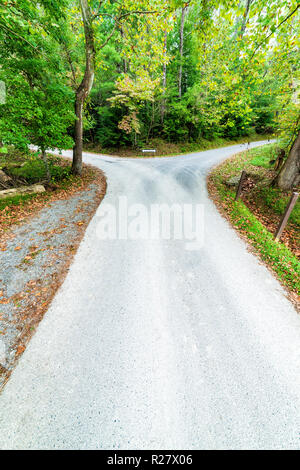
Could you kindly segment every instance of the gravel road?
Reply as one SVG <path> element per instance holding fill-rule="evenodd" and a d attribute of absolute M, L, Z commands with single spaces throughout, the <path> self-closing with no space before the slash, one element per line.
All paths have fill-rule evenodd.
<path fill-rule="evenodd" d="M 44 310 L 41 305 L 56 287 L 75 249 L 77 239 L 81 230 L 77 224 L 86 224 L 97 206 L 99 187 L 93 183 L 88 186 L 85 191 L 78 191 L 69 197 L 65 196 L 59 200 L 49 203 L 24 223 L 15 226 L 8 234 L 4 250 L 0 252 L 0 379 L 0 388 L 4 384 L 7 376 L 13 368 L 19 352 L 19 348 L 23 348 L 23 343 L 35 328 Z"/>
<path fill-rule="evenodd" d="M 245 244 L 222 217 L 208 198 L 205 183 L 207 171 L 223 159 L 241 150 L 241 145 L 183 156 L 140 160 L 84 154 L 85 161 L 101 168 L 107 174 L 108 188 L 104 202 L 115 206 L 119 196 L 127 196 L 129 203 L 142 203 L 148 207 L 152 203 L 203 203 L 205 212 L 204 243 L 200 250 L 188 251 L 184 240 L 100 240 L 96 233 L 100 218 L 97 213 L 89 225 L 68 275 L 0 397 L 0 448 L 5 449 L 251 449 L 292 449 L 300 447 L 300 319 L 287 299 L 281 286 L 271 274 L 247 249 Z"/>

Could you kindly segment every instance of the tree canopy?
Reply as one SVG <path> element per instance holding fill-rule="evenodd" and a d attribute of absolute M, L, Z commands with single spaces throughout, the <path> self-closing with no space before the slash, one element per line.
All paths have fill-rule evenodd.
<path fill-rule="evenodd" d="M 0 5 L 0 80 L 6 84 L 6 102 L 0 105 L 0 141 L 23 148 L 35 143 L 40 149 L 74 147 L 74 172 L 80 173 L 82 147 L 85 142 L 97 143 L 103 147 L 140 146 L 155 137 L 174 142 L 186 141 L 197 142 L 201 139 L 232 138 L 259 133 L 274 132 L 278 134 L 287 150 L 291 147 L 299 131 L 299 4 L 297 0 L 226 0 L 219 2 L 212 0 L 192 0 L 188 2 L 177 0 L 125 0 L 121 2 L 110 0 L 6 0 Z"/>

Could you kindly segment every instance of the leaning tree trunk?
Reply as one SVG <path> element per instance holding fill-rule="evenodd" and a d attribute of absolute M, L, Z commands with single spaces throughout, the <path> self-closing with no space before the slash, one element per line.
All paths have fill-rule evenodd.
<path fill-rule="evenodd" d="M 95 59 L 95 52 L 94 33 L 92 24 L 93 20 L 93 17 L 87 0 L 80 0 L 80 3 L 84 27 L 85 39 L 85 47 L 86 63 L 84 76 L 81 83 L 76 91 L 75 104 L 75 112 L 76 116 L 75 129 L 75 133 L 74 137 L 75 143 L 73 151 L 72 174 L 80 175 L 82 171 L 82 159 L 83 137 L 83 109 L 86 98 L 89 96 L 94 81 Z"/>
<path fill-rule="evenodd" d="M 296 186 L 300 183 L 300 130 L 294 142 L 287 158 L 277 178 L 277 183 L 280 189 L 285 190 L 289 190 Z"/>

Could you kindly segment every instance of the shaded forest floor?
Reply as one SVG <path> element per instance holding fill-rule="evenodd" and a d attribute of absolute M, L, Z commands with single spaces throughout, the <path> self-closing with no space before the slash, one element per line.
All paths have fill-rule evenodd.
<path fill-rule="evenodd" d="M 275 272 L 277 277 L 290 292 L 291 299 L 295 302 L 299 302 L 300 286 L 300 252 L 299 248 L 300 236 L 300 200 L 296 203 L 280 242 L 274 242 L 274 235 L 282 214 L 291 196 L 291 192 L 284 192 L 270 185 L 275 173 L 269 161 L 274 159 L 276 151 L 276 146 L 272 144 L 246 151 L 238 154 L 227 160 L 213 170 L 208 177 L 208 187 L 210 195 L 223 215 L 228 219 L 239 233 L 249 241 L 255 253 Z M 240 200 L 234 201 L 236 189 L 228 186 L 228 180 L 234 176 L 239 176 L 242 170 L 246 171 L 247 175 Z"/>

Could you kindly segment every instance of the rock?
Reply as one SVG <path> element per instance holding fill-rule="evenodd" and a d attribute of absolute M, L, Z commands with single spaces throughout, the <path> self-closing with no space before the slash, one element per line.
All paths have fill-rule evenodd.
<path fill-rule="evenodd" d="M 44 186 L 39 184 L 35 184 L 30 186 L 25 186 L 14 188 L 7 189 L 2 191 L 0 191 L 0 199 L 5 199 L 3 198 L 9 197 L 26 194 L 41 193 L 46 191 Z"/>
<path fill-rule="evenodd" d="M 232 186 L 234 187 L 238 186 L 240 179 L 241 175 L 240 174 L 235 176 L 234 176 L 230 178 L 225 182 L 227 186 Z"/>
<path fill-rule="evenodd" d="M 16 162 L 8 162 L 6 163 L 1 167 L 5 169 L 20 168 L 25 167 L 23 166 L 27 163 L 25 162 L 21 162 L 23 163 L 19 162 L 18 163 Z"/>
<path fill-rule="evenodd" d="M 0 169 L 0 183 L 4 183 L 4 184 L 11 181 L 12 179 L 11 177 L 7 175 L 4 171 Z"/>

